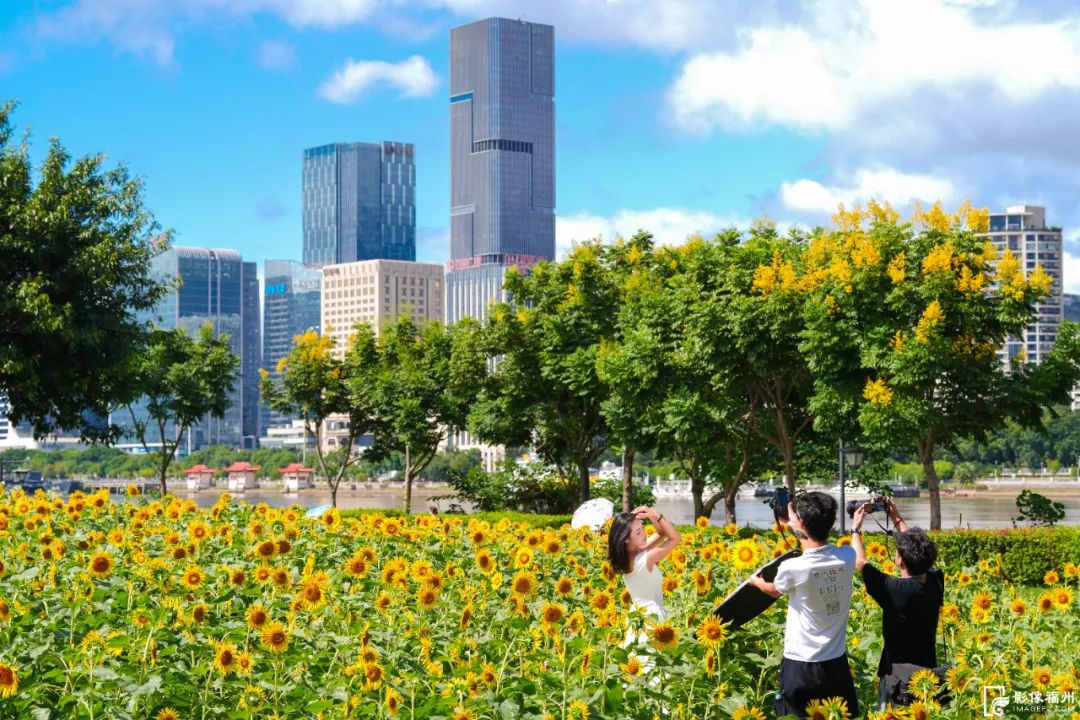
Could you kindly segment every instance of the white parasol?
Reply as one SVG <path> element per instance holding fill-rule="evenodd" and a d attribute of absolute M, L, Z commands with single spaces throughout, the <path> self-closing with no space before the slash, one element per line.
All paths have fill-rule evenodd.
<path fill-rule="evenodd" d="M 605 498 L 594 498 L 584 503 L 574 512 L 571 523 L 572 528 L 589 527 L 595 530 L 600 528 L 607 520 L 613 516 L 614 508 L 613 502 Z"/>

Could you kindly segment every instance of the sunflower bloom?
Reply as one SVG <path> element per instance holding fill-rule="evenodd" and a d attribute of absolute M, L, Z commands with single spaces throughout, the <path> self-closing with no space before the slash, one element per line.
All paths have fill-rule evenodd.
<path fill-rule="evenodd" d="M 287 631 L 283 624 L 279 621 L 275 621 L 266 625 L 263 630 L 261 636 L 261 641 L 264 647 L 269 651 L 275 653 L 283 653 L 288 647 L 290 638 Z"/>
<path fill-rule="evenodd" d="M 667 621 L 663 621 L 653 626 L 650 632 L 650 636 L 653 643 L 659 650 L 665 651 L 674 648 L 678 643 L 678 636 L 677 629 Z"/>
<path fill-rule="evenodd" d="M 0 663 L 0 697 L 9 697 L 15 695 L 18 689 L 18 672 L 16 668 L 4 663 Z"/>
<path fill-rule="evenodd" d="M 91 574 L 99 578 L 104 578 L 110 575 L 115 566 L 115 563 L 111 555 L 107 552 L 102 551 L 94 554 L 91 559 L 88 568 Z"/>

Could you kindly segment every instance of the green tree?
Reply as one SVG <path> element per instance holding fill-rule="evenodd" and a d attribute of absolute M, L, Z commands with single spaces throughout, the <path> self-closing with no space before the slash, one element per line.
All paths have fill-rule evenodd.
<path fill-rule="evenodd" d="M 354 378 L 351 388 L 354 395 L 368 395 L 373 398 L 382 426 L 375 442 L 382 448 L 404 453 L 404 512 L 411 513 L 413 482 L 432 460 L 448 435 L 465 429 L 469 411 L 484 383 L 488 370 L 480 324 L 469 318 L 448 326 L 436 321 L 418 325 L 408 316 L 402 316 L 396 323 L 385 328 L 379 340 L 374 369 L 370 377 Z"/>
<path fill-rule="evenodd" d="M 511 446 L 531 446 L 567 480 L 572 498 L 579 504 L 590 497 L 590 468 L 610 445 L 610 428 L 602 409 L 608 390 L 597 374 L 597 360 L 601 344 L 615 337 L 620 293 L 609 265 L 609 254 L 597 240 L 576 245 L 565 262 L 537 264 L 527 276 L 511 268 L 504 283 L 511 300 L 491 308 L 487 330 L 490 354 L 498 359 L 489 387 L 483 391 L 470 416 L 469 429 L 484 441 Z"/>
<path fill-rule="evenodd" d="M 342 357 L 336 356 L 333 338 L 319 336 L 313 329 L 296 337 L 291 352 L 279 362 L 275 376 L 260 368 L 260 388 L 264 402 L 273 410 L 286 414 L 297 414 L 303 419 L 306 436 L 315 437 L 315 452 L 321 474 L 330 488 L 332 504 L 336 508 L 337 492 L 350 467 L 360 459 L 353 449 L 361 436 L 374 433 L 379 427 L 379 418 L 371 391 L 378 355 L 375 331 L 365 323 L 356 326 Z M 328 445 L 326 435 L 331 421 L 339 428 L 339 437 L 333 450 Z"/>
<path fill-rule="evenodd" d="M 133 431 L 156 470 L 163 496 L 167 491 L 166 480 L 168 469 L 185 434 L 195 425 L 209 417 L 222 418 L 229 405 L 231 392 L 240 361 L 229 345 L 228 336 L 214 337 L 212 326 L 208 324 L 201 328 L 198 338 L 192 338 L 181 330 L 154 330 L 134 363 L 134 380 L 139 396 L 126 404 Z"/>
<path fill-rule="evenodd" d="M 746 420 L 753 407 L 747 384 L 732 381 L 728 367 L 712 363 L 727 355 L 712 350 L 727 343 L 722 305 L 727 301 L 718 290 L 733 233 L 711 243 L 697 237 L 678 249 L 661 248 L 643 270 L 629 275 L 626 284 L 629 289 L 620 308 L 618 340 L 602 345 L 599 361 L 600 378 L 611 388 L 603 407 L 616 437 L 630 438 L 637 447 L 656 447 L 658 455 L 677 461 L 680 471 L 690 479 L 695 517 L 709 517 L 717 503 L 723 501 L 728 520 L 735 523 L 735 500 L 739 487 L 774 460 Z M 709 483 L 719 484 L 722 489 L 706 499 L 705 490 Z"/>
<path fill-rule="evenodd" d="M 128 374 L 146 334 L 136 315 L 151 308 L 164 290 L 150 275 L 150 261 L 160 248 L 151 237 L 157 225 L 143 203 L 143 181 L 131 177 L 124 166 L 106 170 L 104 155 L 87 156 L 74 161 L 57 139 L 52 141 L 40 169 L 40 177 L 35 184 L 27 136 L 16 143 L 10 119 L 14 104 L 0 105 L 0 289 L 0 391 L 8 396 L 11 421 L 29 420 L 38 438 L 61 429 L 79 431 L 87 441 L 114 438 L 119 429 L 101 421 L 112 408 L 128 400 L 135 385 Z M 162 244 L 168 236 L 157 236 Z"/>
<path fill-rule="evenodd" d="M 980 438 L 1012 416 L 1022 425 L 1039 424 L 1044 406 L 1063 401 L 1077 380 L 1078 335 L 1067 323 L 1051 356 L 1035 369 L 1016 358 L 1011 370 L 998 361 L 995 351 L 1034 319 L 1036 303 L 1050 291 L 1051 279 L 1038 265 L 1025 277 L 1018 260 L 1006 249 L 1000 256 L 990 241 L 975 235 L 986 228 L 987 213 L 964 207 L 956 215 L 943 212 L 939 204 L 917 216 L 918 232 L 887 207 L 872 203 L 868 212 L 841 209 L 835 218 L 836 231 L 817 233 L 799 258 L 794 260 L 789 282 L 761 289 L 767 295 L 807 295 L 804 349 L 818 371 L 813 407 L 830 408 L 841 414 L 856 405 L 860 428 L 874 441 L 885 446 L 915 448 L 926 478 L 931 507 L 931 529 L 941 529 L 939 474 L 934 462 L 936 449 L 960 437 Z"/>

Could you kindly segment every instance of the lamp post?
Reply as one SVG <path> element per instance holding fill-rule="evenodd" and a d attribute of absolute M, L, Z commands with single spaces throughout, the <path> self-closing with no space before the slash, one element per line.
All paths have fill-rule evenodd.
<path fill-rule="evenodd" d="M 846 531 L 846 512 L 845 489 L 845 464 L 856 470 L 861 464 L 864 454 L 864 450 L 856 444 L 845 448 L 842 438 L 839 443 L 839 481 L 840 491 L 839 512 L 841 525 L 840 530 L 843 535 Z"/>

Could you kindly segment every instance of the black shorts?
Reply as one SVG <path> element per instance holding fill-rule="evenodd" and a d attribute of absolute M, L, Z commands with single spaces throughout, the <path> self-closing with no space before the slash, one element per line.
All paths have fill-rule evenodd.
<path fill-rule="evenodd" d="M 779 670 L 779 690 L 775 698 L 776 714 L 780 716 L 791 714 L 801 718 L 806 717 L 805 707 L 813 700 L 840 697 L 847 703 L 848 714 L 852 717 L 859 717 L 859 711 L 855 688 L 846 654 L 837 658 L 819 662 L 806 662 L 783 658 Z"/>

